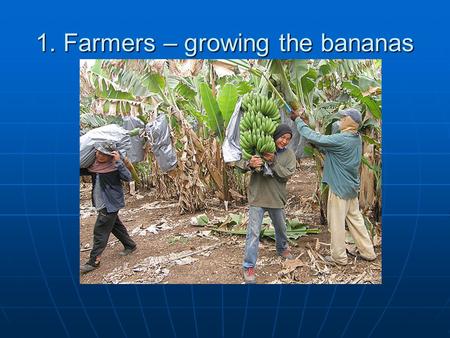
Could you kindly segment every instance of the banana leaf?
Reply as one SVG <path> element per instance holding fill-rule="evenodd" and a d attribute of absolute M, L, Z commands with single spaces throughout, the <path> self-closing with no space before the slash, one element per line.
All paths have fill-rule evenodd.
<path fill-rule="evenodd" d="M 225 123 L 224 127 L 226 128 L 231 117 L 235 109 L 236 104 L 238 100 L 238 94 L 237 90 L 235 86 L 229 83 L 227 83 L 221 88 L 217 99 L 218 105 L 222 114 Z"/>
<path fill-rule="evenodd" d="M 162 75 L 155 73 L 151 73 L 145 76 L 144 76 L 142 80 L 142 84 L 151 92 L 158 93 L 163 93 L 163 89 L 165 88 L 165 83 L 166 83 L 165 79 Z"/>
<path fill-rule="evenodd" d="M 209 128 L 216 133 L 217 133 L 220 139 L 223 140 L 223 129 L 224 127 L 223 118 L 219 108 L 219 106 L 214 96 L 213 96 L 211 88 L 205 83 L 200 83 L 199 87 L 202 103 L 207 115 L 207 123 Z"/>

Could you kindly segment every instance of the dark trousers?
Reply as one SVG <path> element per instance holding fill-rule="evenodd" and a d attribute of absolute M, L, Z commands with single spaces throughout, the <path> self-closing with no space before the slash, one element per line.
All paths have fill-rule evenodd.
<path fill-rule="evenodd" d="M 111 213 L 107 213 L 106 208 L 99 211 L 98 216 L 96 222 L 94 226 L 94 239 L 93 248 L 90 254 L 89 264 L 94 265 L 96 261 L 97 257 L 101 255 L 107 245 L 110 234 L 111 233 L 123 244 L 126 249 L 130 249 L 135 247 L 136 243 L 132 240 L 128 233 L 126 228 L 121 221 L 118 216 L 118 212 Z"/>

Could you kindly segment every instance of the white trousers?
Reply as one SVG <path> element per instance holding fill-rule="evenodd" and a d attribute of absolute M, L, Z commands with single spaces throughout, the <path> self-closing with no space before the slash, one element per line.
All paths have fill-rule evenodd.
<path fill-rule="evenodd" d="M 357 249 L 362 257 L 370 260 L 376 257 L 371 239 L 365 226 L 363 217 L 359 209 L 359 202 L 357 197 L 347 200 L 341 198 L 329 190 L 327 210 L 327 215 L 329 227 L 331 234 L 331 256 L 336 263 L 347 264 L 347 258 L 345 238 L 345 224 L 346 222 L 352 236 L 354 239 Z"/>

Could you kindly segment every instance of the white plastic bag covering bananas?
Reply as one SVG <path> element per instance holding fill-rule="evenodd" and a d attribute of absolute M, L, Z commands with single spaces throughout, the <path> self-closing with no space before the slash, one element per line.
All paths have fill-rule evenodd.
<path fill-rule="evenodd" d="M 131 147 L 131 141 L 127 130 L 115 124 L 111 124 L 90 130 L 85 134 L 80 137 L 80 168 L 87 168 L 95 161 L 95 150 L 94 145 L 98 142 L 109 141 L 114 142 L 118 150 L 124 158 Z"/>
<path fill-rule="evenodd" d="M 144 138 L 139 136 L 131 136 L 131 148 L 127 155 L 131 163 L 136 163 L 140 162 L 144 160 L 144 145 L 145 143 Z M 136 128 L 144 129 L 145 125 L 139 118 L 132 116 L 127 116 L 123 118 L 123 128 L 129 131 L 133 130 Z"/>
<path fill-rule="evenodd" d="M 176 153 L 172 145 L 170 131 L 167 119 L 165 115 L 161 114 L 153 121 L 147 124 L 145 128 L 151 147 L 160 168 L 164 172 L 168 172 L 176 167 L 177 161 Z"/>
<path fill-rule="evenodd" d="M 222 149 L 224 161 L 226 163 L 237 161 L 241 159 L 240 138 L 240 131 L 239 126 L 242 115 L 243 115 L 240 109 L 242 100 L 240 98 L 236 105 L 233 113 L 226 129 L 225 137 Z"/>

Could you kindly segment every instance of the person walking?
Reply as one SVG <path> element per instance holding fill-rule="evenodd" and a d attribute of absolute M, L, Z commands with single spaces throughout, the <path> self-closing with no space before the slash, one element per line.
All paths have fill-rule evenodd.
<path fill-rule="evenodd" d="M 92 199 L 94 207 L 98 210 L 98 215 L 94 226 L 93 237 L 93 245 L 89 259 L 85 264 L 80 267 L 80 273 L 86 273 L 92 271 L 100 266 L 100 258 L 107 245 L 109 237 L 111 233 L 123 244 L 124 248 L 120 255 L 125 256 L 135 251 L 137 247 L 135 242 L 131 239 L 126 228 L 120 219 L 118 214 L 119 210 L 125 206 L 124 199 L 124 195 L 121 181 L 131 181 L 132 179 L 130 172 L 120 158 L 120 155 L 113 143 L 103 142 L 95 145 L 96 150 L 95 161 L 90 167 L 81 170 L 80 175 L 91 175 L 93 187 L 92 192 Z"/>

